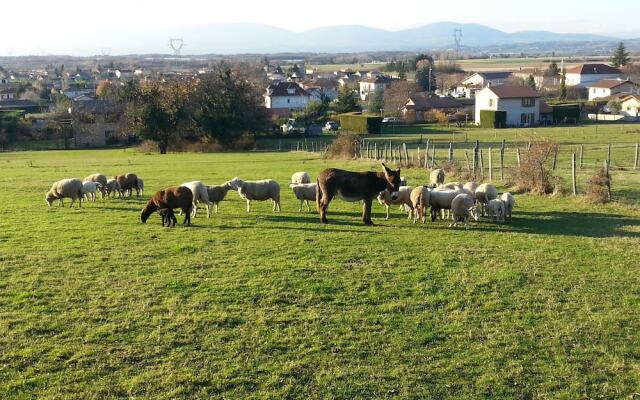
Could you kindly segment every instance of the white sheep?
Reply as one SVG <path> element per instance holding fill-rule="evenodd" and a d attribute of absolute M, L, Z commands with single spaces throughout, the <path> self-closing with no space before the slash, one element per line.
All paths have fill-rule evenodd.
<path fill-rule="evenodd" d="M 291 184 L 306 184 L 311 183 L 311 178 L 309 174 L 307 172 L 301 171 L 302 172 L 297 172 L 292 175 L 291 180 Z"/>
<path fill-rule="evenodd" d="M 477 202 L 481 205 L 481 215 L 484 216 L 485 214 L 485 207 L 487 203 L 491 200 L 495 199 L 499 196 L 496 188 L 494 185 L 487 183 L 479 185 L 476 189 L 475 194 L 475 198 Z"/>
<path fill-rule="evenodd" d="M 84 178 L 82 182 L 99 182 L 101 185 L 101 194 L 103 198 L 106 196 L 106 192 L 107 178 L 105 175 L 99 173 L 95 173 Z"/>
<path fill-rule="evenodd" d="M 442 211 L 441 219 L 445 219 L 444 212 L 446 211 L 448 212 L 447 219 L 449 216 L 453 199 L 458 195 L 464 193 L 460 190 L 442 190 L 438 191 L 434 190 L 430 193 L 429 199 L 429 203 L 431 207 L 431 220 L 434 221 L 437 217 L 438 211 Z"/>
<path fill-rule="evenodd" d="M 478 221 L 478 211 L 476 206 L 473 197 L 465 193 L 461 193 L 463 194 L 459 194 L 453 199 L 451 207 L 453 216 L 453 221 L 448 227 L 456 227 L 458 222 L 464 222 L 465 229 L 468 229 L 468 222 L 470 217 L 473 217 L 475 221 Z"/>
<path fill-rule="evenodd" d="M 144 190 L 144 181 L 140 178 L 137 179 L 136 190 L 136 196 L 138 197 L 143 196 Z"/>
<path fill-rule="evenodd" d="M 208 195 L 207 186 L 203 182 L 199 181 L 192 181 L 181 184 L 181 186 L 189 188 L 193 194 L 193 204 L 191 214 L 192 217 L 196 217 L 197 213 L 197 205 L 201 202 L 206 204 L 207 213 L 207 217 L 210 218 L 210 208 L 213 204 L 209 199 Z M 179 215 L 181 215 L 181 211 Z"/>
<path fill-rule="evenodd" d="M 85 181 L 82 183 L 83 187 L 83 196 L 87 201 L 96 202 L 96 192 L 98 191 L 102 192 L 102 186 L 100 182 L 95 181 Z"/>
<path fill-rule="evenodd" d="M 112 192 L 113 193 L 115 198 L 115 193 L 116 193 L 120 196 L 123 196 L 123 193 L 122 188 L 119 182 L 115 179 L 109 179 L 106 184 L 104 188 L 104 192 L 105 192 L 107 198 L 111 197 Z"/>
<path fill-rule="evenodd" d="M 407 181 L 407 179 L 405 177 L 401 176 L 400 179 L 400 186 L 408 186 Z"/>
<path fill-rule="evenodd" d="M 431 171 L 430 176 L 430 183 L 434 185 L 436 185 L 443 184 L 445 179 L 445 171 L 441 168 Z"/>
<path fill-rule="evenodd" d="M 476 198 L 475 193 L 478 187 L 478 183 L 474 181 L 468 181 L 470 182 L 466 182 L 463 186 L 463 190 L 464 189 L 470 193 L 474 199 Z"/>
<path fill-rule="evenodd" d="M 507 192 L 504 192 L 500 197 L 501 200 L 504 201 L 505 205 L 505 219 L 508 218 L 510 222 L 512 219 L 512 213 L 513 209 L 515 206 L 516 202 L 514 197 L 511 193 Z"/>
<path fill-rule="evenodd" d="M 244 181 L 236 177 L 231 180 L 228 183 L 232 189 L 237 191 L 240 197 L 246 200 L 247 204 L 247 212 L 250 212 L 250 202 L 253 200 L 263 201 L 271 199 L 273 202 L 273 211 L 281 212 L 280 201 L 280 185 L 274 180 L 270 179 L 255 181 Z"/>
<path fill-rule="evenodd" d="M 50 208 L 54 200 L 58 200 L 58 206 L 64 206 L 63 198 L 72 198 L 70 207 L 73 207 L 74 202 L 78 200 L 79 204 L 79 208 L 81 208 L 83 193 L 83 185 L 81 180 L 74 178 L 68 178 L 70 179 L 65 179 L 54 182 L 50 189 L 45 196 L 45 200 Z"/>
<path fill-rule="evenodd" d="M 438 186 L 433 189 L 436 191 L 444 191 L 455 190 L 459 190 L 463 189 L 463 185 L 457 182 L 450 182 L 450 183 L 438 185 Z"/>
<path fill-rule="evenodd" d="M 418 186 L 411 191 L 410 197 L 413 209 L 413 219 L 414 225 L 417 221 L 419 217 L 424 224 L 426 221 L 426 210 L 429 206 L 431 190 L 425 186 Z"/>
<path fill-rule="evenodd" d="M 289 184 L 292 190 L 296 197 L 300 202 L 299 208 L 298 212 L 302 212 L 303 203 L 306 203 L 307 209 L 309 213 L 311 211 L 309 201 L 315 201 L 316 197 L 317 189 L 317 183 L 305 183 L 303 184 Z"/>
<path fill-rule="evenodd" d="M 488 202 L 485 206 L 486 211 L 491 221 L 496 220 L 496 222 L 504 222 L 505 218 L 505 204 L 502 200 L 498 199 L 493 199 Z"/>
<path fill-rule="evenodd" d="M 411 200 L 411 193 L 413 188 L 409 186 L 400 186 L 396 198 L 392 198 L 391 193 L 387 190 L 381 191 L 377 197 L 379 203 L 385 206 L 386 210 L 386 219 L 389 220 L 389 213 L 390 205 L 396 205 L 405 206 L 409 209 L 408 213 L 410 219 L 413 211 L 413 206 Z"/>

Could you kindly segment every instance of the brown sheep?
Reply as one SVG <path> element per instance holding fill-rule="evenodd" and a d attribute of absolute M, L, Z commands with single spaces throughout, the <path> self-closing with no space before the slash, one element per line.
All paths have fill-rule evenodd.
<path fill-rule="evenodd" d="M 128 192 L 131 198 L 133 190 L 138 190 L 138 178 L 136 174 L 130 173 L 123 174 L 125 175 L 114 176 L 114 179 L 120 184 L 121 188 L 121 196 L 124 196 Z"/>
<path fill-rule="evenodd" d="M 189 188 L 182 186 L 177 187 L 170 187 L 155 193 L 142 210 L 140 218 L 142 223 L 145 223 L 151 214 L 160 209 L 171 209 L 180 208 L 185 214 L 185 218 L 182 224 L 190 225 L 191 214 L 193 199 L 193 193 Z"/>

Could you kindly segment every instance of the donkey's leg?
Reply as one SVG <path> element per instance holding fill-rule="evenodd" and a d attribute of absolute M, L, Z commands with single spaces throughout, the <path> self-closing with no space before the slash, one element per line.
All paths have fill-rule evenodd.
<path fill-rule="evenodd" d="M 362 219 L 366 226 L 367 225 L 373 225 L 373 223 L 371 219 L 371 215 L 372 205 L 373 199 L 364 199 L 363 214 Z"/>

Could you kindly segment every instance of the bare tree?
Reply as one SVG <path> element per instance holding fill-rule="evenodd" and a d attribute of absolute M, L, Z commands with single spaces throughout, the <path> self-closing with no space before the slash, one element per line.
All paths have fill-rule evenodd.
<path fill-rule="evenodd" d="M 384 92 L 384 114 L 393 115 L 399 117 L 411 94 L 419 91 L 419 86 L 414 82 L 410 82 L 402 80 L 398 81 L 395 81 L 388 86 L 387 87 Z"/>

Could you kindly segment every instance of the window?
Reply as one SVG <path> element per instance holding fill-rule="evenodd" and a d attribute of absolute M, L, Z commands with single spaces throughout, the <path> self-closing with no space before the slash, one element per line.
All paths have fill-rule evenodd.
<path fill-rule="evenodd" d="M 535 98 L 522 98 L 522 107 L 534 107 L 535 105 Z"/>
<path fill-rule="evenodd" d="M 535 114 L 531 113 L 522 113 L 521 116 L 521 124 L 524 125 L 532 125 L 535 121 Z"/>
<path fill-rule="evenodd" d="M 287 103 L 290 103 L 290 99 L 287 99 Z"/>
<path fill-rule="evenodd" d="M 489 107 L 493 107 L 495 104 L 495 99 L 491 98 L 490 100 L 489 98 Z"/>

